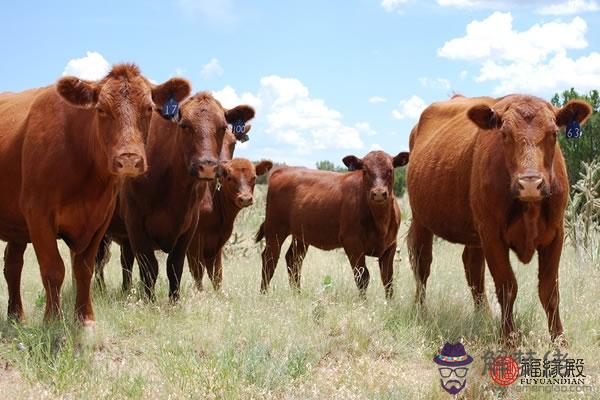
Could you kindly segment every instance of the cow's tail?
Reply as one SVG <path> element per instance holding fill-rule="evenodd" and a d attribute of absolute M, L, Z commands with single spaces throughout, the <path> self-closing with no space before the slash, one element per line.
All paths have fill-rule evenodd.
<path fill-rule="evenodd" d="M 261 241 L 265 236 L 264 227 L 265 223 L 263 222 L 260 226 L 255 236 L 255 242 L 257 243 Z"/>

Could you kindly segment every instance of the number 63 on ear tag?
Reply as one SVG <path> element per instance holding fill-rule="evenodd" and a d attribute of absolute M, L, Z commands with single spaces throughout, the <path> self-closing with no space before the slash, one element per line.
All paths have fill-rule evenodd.
<path fill-rule="evenodd" d="M 567 138 L 575 139 L 579 139 L 582 135 L 581 127 L 580 126 L 577 120 L 573 120 L 567 124 L 566 133 Z"/>

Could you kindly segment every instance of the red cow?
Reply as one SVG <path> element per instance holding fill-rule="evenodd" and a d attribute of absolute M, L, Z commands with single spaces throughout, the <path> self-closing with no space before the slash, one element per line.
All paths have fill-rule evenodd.
<path fill-rule="evenodd" d="M 411 161 L 407 175 L 408 192 L 413 216 L 408 238 L 408 247 L 417 284 L 416 300 L 424 303 L 426 284 L 432 260 L 432 238 L 434 234 L 446 240 L 464 245 L 463 260 L 466 275 L 476 306 L 489 310 L 484 288 L 485 259 L 495 283 L 497 296 L 502 310 L 502 332 L 504 339 L 509 339 L 514 330 L 513 307 L 517 292 L 517 283 L 509 259 L 509 250 L 513 250 L 521 262 L 529 263 L 537 250 L 539 261 L 539 296 L 546 313 L 551 337 L 555 340 L 563 331 L 559 311 L 558 271 L 563 241 L 563 218 L 569 191 L 566 168 L 557 138 L 559 129 L 574 121 L 581 123 L 591 114 L 591 106 L 581 101 L 572 101 L 559 110 L 542 99 L 521 95 L 511 95 L 499 99 L 459 97 L 429 106 L 422 114 L 410 137 Z"/>
<path fill-rule="evenodd" d="M 180 101 L 189 94 L 190 84 L 181 78 L 174 78 L 161 85 L 154 85 L 141 75 L 137 67 L 130 64 L 115 65 L 105 78 L 96 82 L 86 81 L 73 77 L 62 77 L 55 85 L 18 93 L 5 93 L 0 95 L 0 238 L 6 241 L 4 274 L 7 281 L 9 294 L 8 315 L 19 320 L 23 318 L 20 283 L 24 252 L 28 242 L 32 242 L 36 253 L 46 294 L 45 319 L 60 313 L 59 297 L 65 270 L 57 245 L 57 238 L 64 239 L 71 251 L 73 272 L 77 290 L 74 313 L 86 326 L 94 323 L 90 288 L 94 258 L 115 206 L 116 196 L 124 177 L 142 174 L 148 169 L 144 147 L 151 115 L 172 98 Z"/>
<path fill-rule="evenodd" d="M 382 280 L 387 298 L 393 297 L 393 259 L 395 254 L 397 233 L 400 221 L 400 211 L 393 194 L 393 168 L 407 164 L 409 156 L 405 151 L 393 157 L 382 151 L 372 151 L 362 159 L 352 156 L 345 157 L 342 162 L 353 172 L 343 173 L 311 170 L 303 168 L 283 167 L 275 169 L 271 174 L 268 187 L 266 217 L 256 236 L 257 241 L 266 238 L 266 246 L 262 254 L 263 265 L 261 291 L 265 292 L 273 275 L 279 256 L 282 242 L 291 234 L 293 238 L 286 255 L 290 286 L 300 288 L 301 265 L 309 245 L 325 250 L 343 247 L 353 269 L 356 285 L 364 297 L 369 281 L 369 272 L 365 263 L 365 256 L 378 257 Z"/>
<path fill-rule="evenodd" d="M 202 280 L 205 267 L 216 291 L 219 289 L 222 281 L 222 248 L 231 236 L 235 219 L 238 213 L 244 208 L 253 204 L 253 193 L 256 177 L 266 174 L 272 167 L 272 161 L 262 161 L 255 165 L 247 159 L 236 158 L 223 164 L 221 175 L 218 179 L 219 183 L 209 183 L 209 189 L 205 193 L 200 205 L 198 224 L 193 238 L 188 249 L 187 256 L 190 271 L 195 280 L 198 290 L 202 290 Z"/>
<path fill-rule="evenodd" d="M 206 183 L 215 179 L 219 165 L 218 159 L 228 125 L 239 122 L 246 122 L 254 117 L 254 109 L 246 105 L 241 105 L 229 110 L 224 109 L 212 95 L 206 92 L 201 92 L 186 100 L 181 106 L 178 124 L 156 118 L 152 120 L 147 152 L 149 161 L 152 167 L 145 176 L 126 180 L 119 195 L 119 205 L 107 234 L 121 245 L 121 258 L 124 279 L 123 286 L 126 291 L 129 287 L 134 259 L 137 259 L 146 293 L 150 298 L 154 299 L 154 287 L 158 274 L 158 262 L 154 254 L 154 250 L 161 250 L 169 254 L 167 260 L 167 274 L 169 282 L 169 296 L 173 301 L 179 298 L 179 287 L 186 253 L 198 222 L 199 203 L 206 188 Z M 100 253 L 98 259 L 104 258 Z"/>

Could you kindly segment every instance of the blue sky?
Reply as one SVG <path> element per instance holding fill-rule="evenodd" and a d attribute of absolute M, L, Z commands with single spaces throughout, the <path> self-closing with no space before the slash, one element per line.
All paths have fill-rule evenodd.
<path fill-rule="evenodd" d="M 194 91 L 211 90 L 228 107 L 247 102 L 257 108 L 250 141 L 238 148 L 236 155 L 252 159 L 266 158 L 290 164 L 312 166 L 319 160 L 328 159 L 339 165 L 346 154 L 365 155 L 370 149 L 381 148 L 392 155 L 407 148 L 408 135 L 423 107 L 457 92 L 467 95 L 502 95 L 518 91 L 549 98 L 554 92 L 573 87 L 579 90 L 600 89 L 600 8 L 597 0 L 492 0 L 412 0 L 298 1 L 185 0 L 109 1 L 99 2 L 65 1 L 15 2 L 1 10 L 0 40 L 0 91 L 16 91 L 50 84 L 63 74 L 75 74 L 91 80 L 102 76 L 110 64 L 128 60 L 138 64 L 146 76 L 158 82 L 180 74 L 193 82 Z"/>

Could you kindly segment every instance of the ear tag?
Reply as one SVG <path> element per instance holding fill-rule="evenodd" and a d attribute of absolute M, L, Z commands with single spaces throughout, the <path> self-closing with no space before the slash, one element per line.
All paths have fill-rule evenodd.
<path fill-rule="evenodd" d="M 582 134 L 581 128 L 579 122 L 576 120 L 571 120 L 567 125 L 566 132 L 567 138 L 573 139 L 577 139 L 581 138 Z"/>
<path fill-rule="evenodd" d="M 216 181 L 216 185 L 215 189 L 216 191 L 220 191 L 222 186 L 220 180 L 217 179 Z"/>
<path fill-rule="evenodd" d="M 177 101 L 174 96 L 172 96 L 163 104 L 161 112 L 163 117 L 173 120 L 177 119 L 177 118 L 179 114 L 179 105 Z"/>
<path fill-rule="evenodd" d="M 243 143 L 249 140 L 248 136 L 245 132 L 245 122 L 241 120 L 239 120 L 232 123 L 232 131 L 237 140 Z"/>

